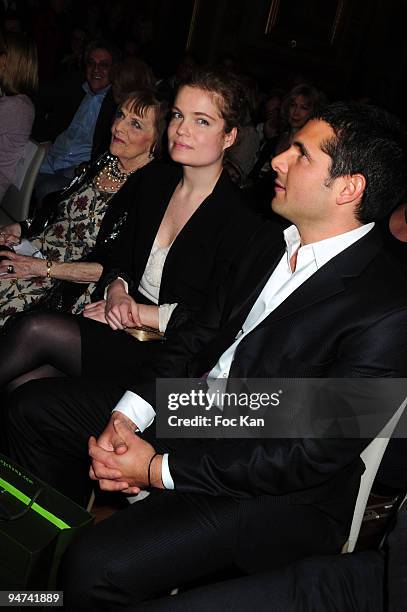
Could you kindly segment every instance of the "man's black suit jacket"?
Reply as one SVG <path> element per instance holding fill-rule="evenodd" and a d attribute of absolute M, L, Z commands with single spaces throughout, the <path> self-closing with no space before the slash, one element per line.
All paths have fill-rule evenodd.
<path fill-rule="evenodd" d="M 230 373 L 233 377 L 405 377 L 407 370 L 406 352 L 407 342 L 407 298 L 405 288 L 406 279 L 391 256 L 384 251 L 379 230 L 375 228 L 322 267 L 289 297 L 242 341 L 236 350 Z M 286 503 L 318 503 L 348 489 L 348 484 L 362 473 L 363 467 L 359 455 L 368 442 L 363 440 L 265 439 L 261 440 L 201 440 L 191 445 L 182 440 L 169 458 L 170 469 L 177 491 L 241 497 L 268 495 Z M 191 323 L 167 341 L 154 360 L 129 376 L 127 387 L 154 405 L 155 401 L 154 377 L 197 377 L 210 370 L 227 347 L 231 344 L 255 301 L 284 252 L 283 239 L 269 241 L 269 230 L 267 226 L 254 237 L 253 252 L 260 253 L 259 244 L 264 247 L 263 254 L 242 261 L 224 291 L 207 311 L 206 320 L 199 324 Z M 350 500 L 344 493 L 343 510 L 349 510 L 353 504 L 354 488 Z"/>

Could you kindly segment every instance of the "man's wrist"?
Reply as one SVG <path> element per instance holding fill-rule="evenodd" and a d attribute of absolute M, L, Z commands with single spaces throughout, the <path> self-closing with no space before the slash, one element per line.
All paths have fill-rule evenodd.
<path fill-rule="evenodd" d="M 141 431 L 138 427 L 128 416 L 123 413 L 119 411 L 113 411 L 112 415 L 111 419 L 112 417 L 113 422 L 115 421 L 119 421 L 123 423 L 134 433 L 138 433 Z"/>
<path fill-rule="evenodd" d="M 118 403 L 113 411 L 113 413 L 117 412 L 125 415 L 139 428 L 141 432 L 151 425 L 155 416 L 155 412 L 151 405 L 138 395 L 130 391 L 126 391 Z"/>
<path fill-rule="evenodd" d="M 156 488 L 165 489 L 162 481 L 162 465 L 163 455 L 157 453 L 152 459 L 149 468 L 150 482 L 152 488 Z"/>

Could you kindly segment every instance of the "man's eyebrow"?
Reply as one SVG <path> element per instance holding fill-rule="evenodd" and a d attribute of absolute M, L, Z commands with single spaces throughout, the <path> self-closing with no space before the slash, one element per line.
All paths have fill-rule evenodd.
<path fill-rule="evenodd" d="M 312 158 L 308 150 L 305 146 L 301 141 L 294 141 L 293 144 L 300 152 L 303 156 L 304 155 L 310 162 Z"/>

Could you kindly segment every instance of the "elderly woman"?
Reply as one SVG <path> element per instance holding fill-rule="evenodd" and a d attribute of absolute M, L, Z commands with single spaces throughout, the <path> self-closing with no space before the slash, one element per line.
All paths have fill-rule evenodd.
<path fill-rule="evenodd" d="M 29 139 L 34 118 L 34 107 L 30 98 L 37 88 L 38 82 L 37 51 L 34 41 L 21 33 L 8 32 L 0 40 L 0 85 L 1 89 L 0 106 L 0 202 L 8 187 L 15 180 L 17 164 Z"/>
<path fill-rule="evenodd" d="M 23 255 L 13 251 L 0 250 L 0 309 L 0 326 L 11 315 L 29 308 L 55 286 L 56 279 L 88 284 L 98 280 L 111 247 L 126 219 L 129 207 L 136 199 L 135 191 L 144 173 L 144 168 L 152 159 L 162 134 L 165 120 L 165 108 L 152 91 L 130 93 L 120 106 L 112 126 L 112 138 L 109 153 L 105 155 L 88 171 L 82 177 L 75 179 L 66 191 L 62 192 L 59 203 L 46 218 L 41 214 L 30 223 L 12 224 L 0 229 L 0 244 L 10 247 L 17 245 L 23 237 L 28 236 L 28 241 L 23 246 L 36 256 Z M 122 190 L 135 195 L 123 197 Z"/>

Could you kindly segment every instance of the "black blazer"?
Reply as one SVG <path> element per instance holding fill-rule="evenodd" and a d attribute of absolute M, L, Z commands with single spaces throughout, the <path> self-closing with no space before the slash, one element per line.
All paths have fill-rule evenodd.
<path fill-rule="evenodd" d="M 169 251 L 164 265 L 159 295 L 159 303 L 178 303 L 183 311 L 190 313 L 199 311 L 211 291 L 215 291 L 225 282 L 234 259 L 244 248 L 251 235 L 265 223 L 264 219 L 249 209 L 240 191 L 231 181 L 225 171 L 221 175 L 213 191 L 200 206 L 177 236 Z M 137 301 L 146 302 L 146 298 L 138 293 L 138 286 L 145 269 L 153 243 L 171 197 L 182 175 L 182 169 L 179 165 L 161 163 L 151 169 L 138 190 L 133 213 L 112 257 L 110 269 L 100 280 L 101 290 L 119 275 L 129 282 L 131 293 Z"/>
<path fill-rule="evenodd" d="M 383 248 L 380 232 L 374 229 L 321 268 L 289 297 L 244 339 L 237 348 L 230 372 L 230 377 L 404 377 L 407 373 L 406 349 L 407 343 L 407 312 L 406 279 L 396 262 Z M 169 455 L 170 468 L 177 490 L 241 497 L 267 495 L 283 503 L 324 504 L 338 496 L 338 491 L 344 491 L 343 499 L 337 504 L 338 512 L 350 513 L 354 502 L 355 482 L 364 468 L 358 456 L 368 442 L 363 440 L 264 439 L 260 440 L 200 440 L 193 444 L 180 441 L 177 451 Z M 227 347 L 231 344 L 255 301 L 284 252 L 282 239 L 269 241 L 270 228 L 266 226 L 255 238 L 255 244 L 262 247 L 253 250 L 255 261 L 243 261 L 234 275 L 230 274 L 228 287 L 224 287 L 227 297 L 219 300 L 223 313 L 214 305 L 200 324 L 190 322 L 181 333 L 169 338 L 154 360 L 128 377 L 128 387 L 154 405 L 155 397 L 154 377 L 173 377 L 198 376 L 210 370 Z M 352 495 L 346 495 L 352 482 Z"/>

